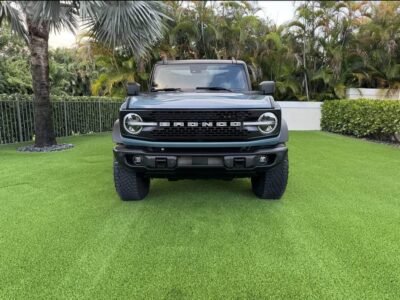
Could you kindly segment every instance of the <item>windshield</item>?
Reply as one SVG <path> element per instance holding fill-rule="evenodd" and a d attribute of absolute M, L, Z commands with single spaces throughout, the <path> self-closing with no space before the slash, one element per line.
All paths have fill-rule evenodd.
<path fill-rule="evenodd" d="M 152 90 L 175 89 L 188 90 L 205 89 L 210 88 L 216 90 L 247 91 L 249 90 L 246 73 L 243 65 L 218 63 L 218 64 L 197 63 L 195 64 L 175 64 L 157 65 L 153 75 Z"/>

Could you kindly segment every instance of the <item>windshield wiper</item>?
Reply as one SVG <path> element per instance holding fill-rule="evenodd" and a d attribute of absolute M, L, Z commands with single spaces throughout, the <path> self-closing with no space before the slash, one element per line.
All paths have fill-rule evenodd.
<path fill-rule="evenodd" d="M 164 91 L 181 91 L 181 88 L 161 88 L 159 89 L 154 89 L 150 90 L 153 92 Z"/>
<path fill-rule="evenodd" d="M 196 87 L 196 90 L 208 90 L 223 91 L 227 91 L 232 92 L 232 90 L 226 88 L 220 87 L 213 86 L 209 87 Z"/>

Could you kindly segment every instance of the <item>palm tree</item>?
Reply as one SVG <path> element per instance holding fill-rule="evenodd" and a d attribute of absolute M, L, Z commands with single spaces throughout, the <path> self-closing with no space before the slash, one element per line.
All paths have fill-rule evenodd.
<path fill-rule="evenodd" d="M 30 52 L 31 72 L 33 83 L 34 98 L 35 140 L 35 147 L 43 147 L 56 144 L 55 133 L 53 127 L 52 111 L 50 99 L 49 82 L 49 63 L 48 46 L 49 32 L 53 30 L 58 31 L 64 27 L 74 32 L 77 28 L 79 18 L 94 40 L 101 42 L 113 49 L 122 49 L 138 57 L 146 53 L 154 43 L 162 37 L 164 26 L 162 20 L 166 18 L 162 11 L 164 4 L 157 1 L 73 1 L 0 1 L 0 25 L 5 21 L 9 23 L 13 32 L 23 37 L 29 46 Z"/>

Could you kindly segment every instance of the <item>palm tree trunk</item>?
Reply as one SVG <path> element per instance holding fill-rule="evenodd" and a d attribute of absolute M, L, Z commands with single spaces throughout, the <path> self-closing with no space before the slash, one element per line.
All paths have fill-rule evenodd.
<path fill-rule="evenodd" d="M 31 53 L 31 70 L 33 86 L 34 97 L 33 101 L 35 130 L 35 147 L 43 147 L 57 144 L 54 131 L 52 115 L 52 106 L 50 101 L 49 88 L 49 64 L 48 49 L 49 29 L 47 23 L 36 24 L 28 18 L 27 22 L 28 26 L 29 40 L 29 45 Z"/>

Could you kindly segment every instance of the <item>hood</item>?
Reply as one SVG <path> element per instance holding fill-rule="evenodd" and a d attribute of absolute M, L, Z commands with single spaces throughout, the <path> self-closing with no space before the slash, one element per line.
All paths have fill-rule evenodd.
<path fill-rule="evenodd" d="M 230 109 L 264 109 L 273 108 L 273 100 L 271 96 L 257 94 L 214 92 L 161 92 L 157 93 L 152 93 L 129 97 L 127 103 L 127 109 Z"/>

